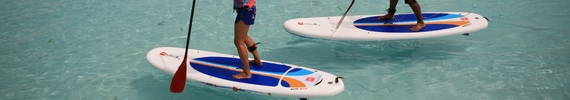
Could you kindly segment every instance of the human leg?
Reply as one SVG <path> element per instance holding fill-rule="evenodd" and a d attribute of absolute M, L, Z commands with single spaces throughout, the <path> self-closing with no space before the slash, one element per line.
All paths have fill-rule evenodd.
<path fill-rule="evenodd" d="M 410 30 L 414 31 L 418 31 L 425 27 L 425 23 L 424 23 L 421 10 L 420 5 L 415 1 L 417 0 L 406 0 L 406 4 L 408 4 L 412 9 L 417 19 L 417 21 L 416 25 L 413 26 Z"/>
<path fill-rule="evenodd" d="M 262 63 L 257 51 L 259 51 L 255 48 L 257 48 L 255 43 L 248 35 L 245 41 L 246 46 L 248 46 L 248 50 L 253 54 L 254 58 L 254 60 L 249 61 L 249 62 L 258 66 L 261 66 L 262 64 Z M 252 48 L 254 49 L 249 49 Z"/>
<path fill-rule="evenodd" d="M 241 20 L 237 22 L 234 27 L 234 43 L 237 49 L 239 57 L 242 63 L 243 68 L 241 73 L 233 75 L 233 78 L 238 79 L 244 79 L 251 78 L 250 66 L 249 65 L 248 52 L 245 45 L 244 44 L 248 38 L 247 33 L 249 29 L 249 25 L 247 25 L 242 21 Z"/>
<path fill-rule="evenodd" d="M 390 6 L 387 11 L 388 11 L 388 14 L 387 14 L 383 16 L 379 16 L 378 19 L 379 20 L 381 20 L 394 19 L 394 15 L 396 11 L 396 9 L 395 9 L 397 5 L 398 1 L 399 0 L 390 0 Z"/>
<path fill-rule="evenodd" d="M 250 9 L 242 9 L 237 11 L 238 15 L 236 16 L 236 20 L 234 28 L 234 43 L 238 51 L 238 54 L 242 63 L 243 69 L 241 73 L 232 76 L 236 79 L 246 79 L 251 78 L 251 74 L 250 69 L 248 54 L 248 47 L 254 46 L 254 41 L 247 35 L 249 30 L 250 25 L 253 25 L 254 23 L 256 12 L 256 8 L 255 6 Z M 256 50 L 252 50 L 253 55 L 254 53 L 255 60 L 260 60 Z"/>

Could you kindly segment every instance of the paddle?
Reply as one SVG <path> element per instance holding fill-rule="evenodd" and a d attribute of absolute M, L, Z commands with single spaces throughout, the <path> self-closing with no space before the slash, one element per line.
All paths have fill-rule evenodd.
<path fill-rule="evenodd" d="M 172 80 L 170 87 L 170 91 L 173 93 L 181 93 L 184 89 L 186 81 L 187 69 L 187 56 L 188 48 L 191 32 L 193 18 L 195 5 L 196 4 L 196 0 L 193 0 L 191 13 L 189 25 L 187 37 L 186 47 L 184 56 L 183 60 L 181 64 L 175 73 Z"/>
<path fill-rule="evenodd" d="M 338 28 L 346 15 L 352 6 L 354 4 L 355 0 L 352 0 L 351 4 L 350 5 L 344 14 L 341 18 L 337 25 L 335 29 L 339 29 Z"/>

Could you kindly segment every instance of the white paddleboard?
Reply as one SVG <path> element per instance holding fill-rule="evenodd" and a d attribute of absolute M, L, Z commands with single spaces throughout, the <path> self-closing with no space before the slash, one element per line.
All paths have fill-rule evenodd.
<path fill-rule="evenodd" d="M 416 32 L 410 30 L 417 21 L 416 16 L 412 13 L 395 14 L 395 19 L 391 20 L 378 20 L 377 17 L 385 14 L 372 15 L 345 16 L 338 29 L 334 29 L 339 22 L 342 16 L 320 17 L 291 19 L 284 22 L 284 26 L 285 30 L 293 34 L 305 37 L 324 39 L 345 40 L 388 40 L 411 39 L 428 38 L 446 36 L 464 34 L 481 30 L 487 28 L 488 24 L 488 20 L 485 17 L 475 13 L 465 12 L 423 12 L 422 15 L 426 26 L 422 29 Z"/>
<path fill-rule="evenodd" d="M 323 97 L 332 96 L 338 94 L 344 90 L 344 82 L 335 75 L 323 71 L 299 66 L 268 61 L 263 61 L 263 66 L 249 65 L 253 76 L 249 79 L 244 79 L 238 80 L 233 78 L 232 75 L 241 72 L 242 65 L 239 56 L 218 53 L 199 50 L 189 49 L 188 52 L 187 80 L 205 84 L 211 86 L 237 91 L 275 96 L 306 98 Z M 147 54 L 147 59 L 149 63 L 157 69 L 173 76 L 183 60 L 185 48 L 167 47 L 160 47 L 150 50 Z"/>

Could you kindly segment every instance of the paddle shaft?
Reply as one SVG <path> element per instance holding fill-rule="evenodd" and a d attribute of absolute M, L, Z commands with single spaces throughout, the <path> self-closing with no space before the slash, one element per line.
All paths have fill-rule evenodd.
<path fill-rule="evenodd" d="M 191 13 L 188 30 L 186 45 L 185 52 L 183 60 L 181 64 L 177 70 L 174 75 L 171 83 L 170 90 L 173 93 L 181 93 L 184 89 L 186 81 L 187 70 L 187 56 L 189 47 L 189 43 L 191 34 L 192 24 L 193 19 L 196 0 L 193 0 L 192 5 Z"/>
<path fill-rule="evenodd" d="M 344 18 L 349 11 L 353 4 L 354 4 L 355 0 L 352 0 L 351 4 L 350 5 L 346 11 L 341 18 L 337 25 L 335 29 L 339 29 L 338 28 L 341 24 Z"/>

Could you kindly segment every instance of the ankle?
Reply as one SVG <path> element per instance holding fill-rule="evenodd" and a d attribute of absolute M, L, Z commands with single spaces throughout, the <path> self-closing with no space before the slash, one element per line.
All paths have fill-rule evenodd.
<path fill-rule="evenodd" d="M 392 14 L 393 15 L 396 11 L 396 9 L 394 8 L 388 8 L 386 11 L 389 13 L 387 14 Z"/>

